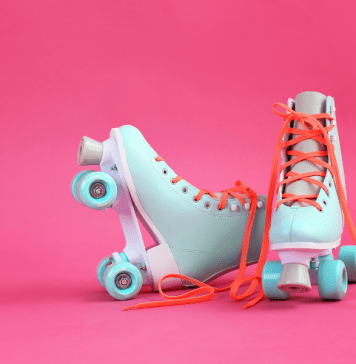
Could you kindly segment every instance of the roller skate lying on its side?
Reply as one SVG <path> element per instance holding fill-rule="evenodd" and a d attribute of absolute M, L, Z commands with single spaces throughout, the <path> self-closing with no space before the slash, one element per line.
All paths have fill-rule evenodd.
<path fill-rule="evenodd" d="M 71 187 L 73 195 L 78 202 L 94 209 L 105 209 L 110 207 L 118 213 L 126 240 L 126 246 L 120 254 L 116 252 L 102 259 L 97 268 L 97 278 L 111 296 L 119 300 L 126 300 L 134 297 L 140 290 L 143 285 L 150 285 L 155 290 L 166 287 L 200 285 L 209 299 L 214 292 L 204 283 L 241 266 L 239 280 L 235 285 L 240 284 L 245 266 L 256 262 L 260 254 L 265 214 L 266 196 L 259 196 L 240 181 L 236 183 L 236 187 L 228 189 L 216 194 L 206 190 L 199 190 L 177 175 L 151 147 L 137 129 L 131 126 L 124 126 L 110 130 L 110 138 L 102 143 L 83 136 L 79 147 L 78 156 L 78 165 L 99 165 L 101 172 L 83 171 L 74 176 Z M 137 218 L 139 218 L 155 240 L 156 245 L 146 250 L 142 238 Z M 187 293 L 179 303 L 190 303 L 202 300 Z M 168 300 L 159 305 L 178 303 Z"/>

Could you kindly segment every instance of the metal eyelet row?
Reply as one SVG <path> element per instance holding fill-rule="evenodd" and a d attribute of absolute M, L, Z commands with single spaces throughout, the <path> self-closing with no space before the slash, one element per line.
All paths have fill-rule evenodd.
<path fill-rule="evenodd" d="M 187 187 L 183 187 L 182 190 L 183 193 L 186 194 L 188 193 L 188 189 Z M 168 174 L 168 170 L 167 169 L 163 169 L 162 171 L 164 175 L 167 175 Z M 174 179 L 175 178 L 171 179 L 171 183 L 174 184 L 175 184 L 177 183 L 173 181 Z M 209 207 L 211 206 L 207 207 L 207 208 L 211 208 Z"/>
<path fill-rule="evenodd" d="M 210 209 L 211 208 L 211 204 L 210 202 L 206 202 L 204 205 L 204 206 L 206 209 Z M 232 211 L 236 211 L 238 210 L 238 206 L 236 205 L 232 205 L 231 208 Z M 183 186 L 182 191 L 185 194 L 189 193 L 188 192 L 188 188 Z M 249 210 L 250 208 L 250 204 L 248 203 L 247 202 L 244 206 L 245 210 Z M 260 208 L 262 207 L 262 201 L 258 201 L 257 207 Z M 167 169 L 163 169 L 163 174 L 166 175 L 168 174 L 168 170 Z M 193 200 L 195 203 L 199 202 L 199 201 L 195 199 L 195 197 L 194 196 Z M 177 183 L 172 181 L 175 179 L 172 179 L 171 182 L 172 184 L 176 184 Z M 220 209 L 218 208 L 219 211 L 223 211 L 223 209 Z"/>
<path fill-rule="evenodd" d="M 210 209 L 212 205 L 210 205 L 212 204 L 208 201 L 204 203 L 204 207 L 207 209 Z M 194 197 L 193 196 L 193 201 L 194 203 L 198 203 L 200 201 L 198 200 Z M 222 211 L 223 210 L 218 208 L 218 211 Z"/>
<path fill-rule="evenodd" d="M 211 204 L 210 202 L 206 202 L 204 205 L 204 206 L 206 209 L 210 209 L 211 208 Z M 188 193 L 188 189 L 187 187 L 183 187 L 182 190 L 183 193 L 186 194 Z M 162 171 L 164 175 L 167 175 L 168 174 L 168 170 L 167 169 L 163 169 L 163 171 Z M 172 181 L 175 179 L 171 179 L 171 183 L 174 184 L 176 184 L 176 182 Z M 199 201 L 195 199 L 195 198 L 194 196 L 193 201 L 197 203 L 198 201 L 199 203 Z"/>
<path fill-rule="evenodd" d="M 331 181 L 329 181 L 328 184 L 329 188 L 332 188 L 333 185 Z M 322 202 L 326 207 L 327 205 L 327 201 L 326 200 L 322 200 Z M 321 208 L 320 212 L 323 212 L 323 208 Z M 327 197 L 329 197 L 329 194 L 327 194 Z"/>

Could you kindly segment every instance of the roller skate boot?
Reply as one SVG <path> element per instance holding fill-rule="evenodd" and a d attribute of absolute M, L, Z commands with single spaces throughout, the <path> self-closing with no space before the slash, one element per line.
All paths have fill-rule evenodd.
<path fill-rule="evenodd" d="M 123 126 L 111 130 L 109 139 L 101 143 L 84 136 L 81 140 L 78 153 L 78 162 L 79 166 L 90 165 L 99 165 L 100 172 L 82 171 L 73 178 L 71 187 L 74 198 L 79 202 L 91 208 L 100 210 L 110 208 L 118 213 L 127 244 L 121 253 L 116 252 L 103 258 L 99 263 L 97 269 L 97 278 L 110 295 L 119 300 L 131 299 L 138 293 L 143 285 L 151 286 L 155 290 L 170 287 L 200 285 L 206 294 L 204 299 L 210 299 L 214 293 L 205 282 L 240 267 L 241 276 L 246 265 L 256 263 L 260 254 L 265 214 L 266 197 L 258 195 L 239 180 L 235 187 L 216 193 L 198 189 L 176 174 L 168 165 L 151 147 L 137 129 L 131 126 Z M 146 249 L 141 234 L 138 218 L 155 241 L 155 245 Z M 202 298 L 186 297 L 179 303 L 193 303 Z M 172 300 L 168 300 L 166 304 L 177 304 Z"/>
<path fill-rule="evenodd" d="M 288 299 L 293 292 L 303 293 L 310 290 L 313 282 L 317 284 L 320 297 L 326 300 L 342 300 L 347 290 L 348 281 L 356 282 L 356 246 L 342 246 L 337 260 L 333 257 L 333 251 L 339 247 L 345 219 L 354 241 L 356 241 L 356 233 L 346 201 L 345 181 L 338 130 L 335 113 L 335 103 L 333 98 L 317 92 L 304 92 L 297 95 L 295 100 L 289 99 L 288 106 L 283 104 L 273 104 L 273 112 L 285 120 L 280 133 L 275 150 L 267 204 L 265 230 L 261 255 L 257 268 L 255 280 L 261 279 L 262 289 L 254 304 L 263 298 L 263 291 L 268 299 Z M 281 261 L 266 261 L 269 242 L 271 250 L 276 250 Z M 272 219 L 272 204 L 276 187 L 277 187 L 277 201 Z M 280 150 L 282 158 L 278 185 L 277 175 Z M 277 106 L 285 109 L 286 113 L 276 110 Z"/>

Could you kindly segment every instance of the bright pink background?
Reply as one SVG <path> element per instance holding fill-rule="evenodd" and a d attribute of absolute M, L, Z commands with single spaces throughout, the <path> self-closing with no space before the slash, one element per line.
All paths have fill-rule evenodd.
<path fill-rule="evenodd" d="M 296 295 L 287 302 L 264 302 L 251 310 L 242 310 L 242 304 L 231 301 L 227 294 L 221 294 L 210 302 L 198 305 L 123 312 L 128 303 L 115 301 L 101 288 L 95 277 L 95 265 L 106 254 L 123 249 L 125 243 L 118 218 L 112 211 L 102 213 L 85 208 L 74 201 L 69 191 L 70 179 L 81 169 L 76 164 L 77 147 L 82 134 L 103 142 L 112 128 L 129 123 L 139 128 L 151 144 L 177 172 L 198 187 L 219 190 L 232 186 L 240 178 L 260 193 L 267 193 L 273 149 L 282 121 L 271 112 L 272 102 L 285 102 L 299 92 L 316 90 L 335 97 L 348 187 L 349 207 L 356 220 L 355 150 L 356 46 L 355 5 L 350 1 L 94 1 L 2 0 L 0 8 L 0 92 L 2 184 L 1 203 L 1 300 L 0 361 L 4 363 L 191 363 L 195 362 L 282 363 L 354 363 L 356 354 L 355 343 L 356 286 L 350 286 L 344 301 L 337 303 L 320 302 L 316 287 L 307 295 Z M 158 294 L 149 292 L 136 296 L 135 303 L 159 299 Z M 218 280 L 217 285 L 227 284 L 235 275 L 231 274 Z M 349 233 L 345 231 L 343 244 L 352 244 Z"/>

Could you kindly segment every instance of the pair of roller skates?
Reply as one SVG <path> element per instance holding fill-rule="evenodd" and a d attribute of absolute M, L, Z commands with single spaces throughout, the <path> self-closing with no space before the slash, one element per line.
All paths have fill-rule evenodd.
<path fill-rule="evenodd" d="M 305 292 L 311 289 L 311 283 L 317 281 L 321 299 L 341 300 L 345 295 L 348 281 L 356 281 L 356 250 L 354 246 L 341 247 L 338 260 L 333 259 L 332 250 L 339 246 L 343 227 L 343 214 L 355 239 L 356 235 L 346 203 L 344 177 L 335 114 L 334 99 L 315 92 L 306 92 L 296 96 L 296 101 L 289 100 L 286 114 L 274 111 L 286 120 L 277 142 L 268 197 L 256 193 L 239 180 L 234 187 L 217 193 L 198 189 L 176 174 L 152 148 L 137 129 L 131 126 L 125 126 L 111 130 L 110 138 L 102 143 L 83 136 L 78 151 L 78 165 L 99 165 L 100 172 L 84 171 L 77 174 L 72 181 L 72 194 L 78 202 L 97 210 L 111 208 L 118 213 L 126 240 L 126 246 L 121 253 L 116 252 L 102 259 L 97 266 L 97 278 L 111 296 L 119 300 L 132 299 L 146 284 L 159 291 L 169 300 L 137 305 L 133 307 L 150 307 L 199 302 L 210 299 L 218 291 L 229 290 L 232 298 L 239 300 L 249 297 L 259 284 L 260 291 L 257 297 L 244 307 L 251 307 L 266 296 L 271 299 L 288 299 L 290 292 Z M 230 286 L 219 289 L 209 286 L 206 282 L 239 267 L 237 278 Z M 281 172 L 276 210 L 271 220 L 272 206 L 277 177 L 278 153 L 283 150 Z M 181 286 L 186 287 L 199 286 L 194 290 L 174 298 L 164 295 L 163 288 Z M 155 245 L 146 250 L 137 219 L 142 222 L 155 241 Z M 265 261 L 270 241 L 272 249 L 278 251 L 281 261 Z M 258 262 L 256 275 L 244 278 L 245 266 Z M 250 286 L 244 294 L 236 295 L 240 285 L 250 280 Z"/>

